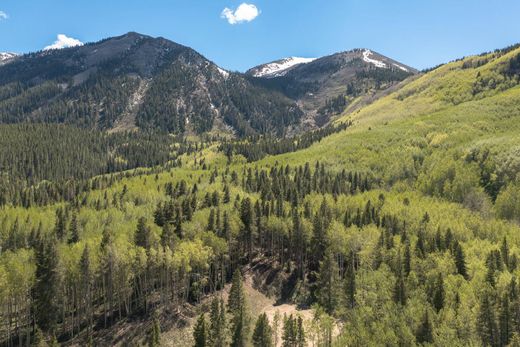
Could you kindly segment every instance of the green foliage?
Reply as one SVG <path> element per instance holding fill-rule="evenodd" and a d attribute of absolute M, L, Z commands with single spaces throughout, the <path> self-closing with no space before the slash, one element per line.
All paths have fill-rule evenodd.
<path fill-rule="evenodd" d="M 272 330 L 269 324 L 269 321 L 265 313 L 259 316 L 256 323 L 253 333 L 252 340 L 254 347 L 273 347 L 272 336 Z"/>
<path fill-rule="evenodd" d="M 233 275 L 232 284 L 229 295 L 228 304 L 228 310 L 232 316 L 231 325 L 232 338 L 231 345 L 233 347 L 243 347 L 247 345 L 249 334 L 249 327 L 250 321 L 244 289 L 242 276 L 239 269 L 236 269 Z"/>
<path fill-rule="evenodd" d="M 206 322 L 204 314 L 201 314 L 197 320 L 196 324 L 193 331 L 194 345 L 192 346 L 197 347 L 205 347 L 209 346 L 208 343 L 207 329 Z"/>

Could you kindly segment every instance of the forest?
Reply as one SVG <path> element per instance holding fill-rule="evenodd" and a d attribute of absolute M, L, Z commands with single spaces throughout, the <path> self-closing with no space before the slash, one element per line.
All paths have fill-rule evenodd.
<path fill-rule="evenodd" d="M 451 62 L 406 81 L 400 88 L 353 112 L 345 112 L 330 126 L 285 140 L 266 135 L 233 140 L 208 136 L 174 136 L 152 130 L 111 134 L 82 127 L 28 123 L 0 125 L 0 346 L 253 346 L 257 347 L 350 346 L 520 346 L 520 124 L 519 47 Z M 294 313 L 275 315 L 256 309 L 251 287 L 277 303 L 295 307 Z"/>

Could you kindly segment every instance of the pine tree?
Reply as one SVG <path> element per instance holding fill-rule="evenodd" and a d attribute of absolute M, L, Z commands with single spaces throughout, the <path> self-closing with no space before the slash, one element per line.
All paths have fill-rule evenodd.
<path fill-rule="evenodd" d="M 302 316 L 298 316 L 297 323 L 296 347 L 305 347 L 306 345 L 306 338 L 304 329 L 303 324 L 303 319 L 300 317 Z"/>
<path fill-rule="evenodd" d="M 146 224 L 146 219 L 142 216 L 138 221 L 138 223 L 134 238 L 136 246 L 142 247 L 146 249 L 147 250 L 149 250 L 151 246 L 151 239 L 150 230 Z"/>
<path fill-rule="evenodd" d="M 509 296 L 506 292 L 503 297 L 500 304 L 499 319 L 500 346 L 507 346 L 509 343 L 512 336 L 513 328 L 513 324 L 511 310 L 510 305 Z"/>
<path fill-rule="evenodd" d="M 273 347 L 272 336 L 272 330 L 269 324 L 269 322 L 266 314 L 264 313 L 258 317 L 254 331 L 252 339 L 254 347 Z"/>
<path fill-rule="evenodd" d="M 397 274 L 396 281 L 394 287 L 394 292 L 393 294 L 394 302 L 403 306 L 406 305 L 407 298 L 405 282 L 401 271 L 399 271 L 398 276 Z"/>
<path fill-rule="evenodd" d="M 351 309 L 354 308 L 355 304 L 356 284 L 354 264 L 354 253 L 352 252 L 346 268 L 345 279 L 345 291 L 346 301 L 347 307 Z"/>
<path fill-rule="evenodd" d="M 161 345 L 160 340 L 160 334 L 161 334 L 159 321 L 156 317 L 153 321 L 152 329 L 149 333 L 148 340 L 148 346 L 151 347 L 158 347 Z"/>
<path fill-rule="evenodd" d="M 273 322 L 272 326 L 273 330 L 273 340 L 274 346 L 278 346 L 279 335 L 279 331 L 281 320 L 281 316 L 279 310 L 277 310 L 273 318 Z"/>
<path fill-rule="evenodd" d="M 231 234 L 231 230 L 229 220 L 229 215 L 227 211 L 224 211 L 223 218 L 223 223 L 222 232 L 223 236 L 226 240 L 230 240 Z"/>
<path fill-rule="evenodd" d="M 433 341 L 433 330 L 429 316 L 428 311 L 426 311 L 421 322 L 416 334 L 416 339 L 419 344 L 426 343 L 432 343 Z"/>
<path fill-rule="evenodd" d="M 81 285 L 82 295 L 85 305 L 84 309 L 88 320 L 87 331 L 89 337 L 91 337 L 92 315 L 92 283 L 93 275 L 91 267 L 90 256 L 90 252 L 87 244 L 84 248 L 80 261 L 80 271 L 82 286 Z"/>
<path fill-rule="evenodd" d="M 209 346 L 207 342 L 208 338 L 207 337 L 207 329 L 204 314 L 201 314 L 198 319 L 194 328 L 193 334 L 194 342 L 194 347 L 207 347 Z"/>
<path fill-rule="evenodd" d="M 46 341 L 43 333 L 39 326 L 36 326 L 35 329 L 32 345 L 32 346 L 37 347 L 49 347 L 49 346 Z"/>
<path fill-rule="evenodd" d="M 493 307 L 489 297 L 490 294 L 484 292 L 482 299 L 477 319 L 477 330 L 479 333 L 482 341 L 484 345 L 496 346 L 499 339 L 498 333 L 498 329 L 496 324 L 496 320 Z"/>
<path fill-rule="evenodd" d="M 317 286 L 318 290 L 318 294 L 317 295 L 318 301 L 328 314 L 332 314 L 337 306 L 337 302 L 339 295 L 339 271 L 337 262 L 331 250 L 328 250 L 325 254 L 323 261 L 321 263 Z"/>
<path fill-rule="evenodd" d="M 462 248 L 460 244 L 457 242 L 454 247 L 454 252 L 455 264 L 457 269 L 457 273 L 462 276 L 466 279 L 468 279 L 467 269 L 466 267 L 465 256 Z"/>
<path fill-rule="evenodd" d="M 503 261 L 507 269 L 510 269 L 510 265 L 509 248 L 506 237 L 504 237 L 501 246 L 500 251 L 502 258 Z"/>
<path fill-rule="evenodd" d="M 56 241 L 53 237 L 49 240 L 42 240 L 36 249 L 35 254 L 36 267 L 35 278 L 35 283 L 33 293 L 35 320 L 37 325 L 45 332 L 53 333 L 59 316 L 58 296 L 60 285 L 60 280 L 58 270 L 58 261 L 59 263 Z"/>
<path fill-rule="evenodd" d="M 63 240 L 65 236 L 65 231 L 66 227 L 65 226 L 65 217 L 64 212 L 62 208 L 58 208 L 56 211 L 55 233 L 56 236 L 59 241 Z"/>
<path fill-rule="evenodd" d="M 253 229 L 252 231 L 253 215 L 252 204 L 250 198 L 248 197 L 243 199 L 241 203 L 240 210 L 240 218 L 243 224 L 243 228 L 241 230 L 241 240 L 243 244 L 245 252 L 246 252 L 250 261 L 252 259 L 253 243 Z"/>
<path fill-rule="evenodd" d="M 215 210 L 212 208 L 210 211 L 210 213 L 208 219 L 208 223 L 206 229 L 206 230 L 210 231 L 214 231 L 215 229 Z"/>
<path fill-rule="evenodd" d="M 242 276 L 238 268 L 234 273 L 232 280 L 232 284 L 229 295 L 228 304 L 228 310 L 232 316 L 231 325 L 232 323 L 232 346 L 239 347 L 246 346 L 249 328 L 249 316 L 248 316 L 246 299 L 244 290 Z"/>
<path fill-rule="evenodd" d="M 224 187 L 224 193 L 223 202 L 224 204 L 228 204 L 230 201 L 230 190 L 228 185 L 226 184 Z"/>
<path fill-rule="evenodd" d="M 79 242 L 79 235 L 77 218 L 77 214 L 75 213 L 74 213 L 71 220 L 69 228 L 69 237 L 68 242 L 69 244 L 73 244 Z"/>
<path fill-rule="evenodd" d="M 297 347 L 297 324 L 292 314 L 288 317 L 285 317 L 284 322 L 282 340 L 282 346 L 285 347 Z"/>
<path fill-rule="evenodd" d="M 439 273 L 435 282 L 433 290 L 433 297 L 432 295 L 433 306 L 436 310 L 438 313 L 444 306 L 445 296 L 444 283 L 443 276 Z"/>
<path fill-rule="evenodd" d="M 223 301 L 215 297 L 212 301 L 211 305 L 210 316 L 210 325 L 208 337 L 209 344 L 208 345 L 212 347 L 225 347 L 225 325 L 225 309 Z"/>
<path fill-rule="evenodd" d="M 404 277 L 406 277 L 410 274 L 411 270 L 411 257 L 410 244 L 408 243 L 406 243 L 404 254 L 403 269 L 403 273 Z"/>

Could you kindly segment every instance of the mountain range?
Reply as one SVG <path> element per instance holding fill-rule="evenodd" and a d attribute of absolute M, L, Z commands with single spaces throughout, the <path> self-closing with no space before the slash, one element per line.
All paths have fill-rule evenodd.
<path fill-rule="evenodd" d="M 164 39 L 131 33 L 84 46 L 9 57 L 0 69 L 0 346 L 297 346 L 518 346 L 520 342 L 520 237 L 520 45 L 467 57 L 421 72 L 365 48 L 318 58 L 287 58 L 255 67 L 244 73 L 226 71 L 191 49 Z M 235 139 L 215 135 L 231 134 Z"/>
<path fill-rule="evenodd" d="M 244 73 L 226 71 L 192 49 L 165 39 L 130 32 L 122 36 L 109 38 L 95 43 L 58 50 L 48 50 L 18 56 L 11 53 L 1 53 L 0 60 L 0 123 L 36 122 L 69 124 L 81 127 L 112 131 L 123 131 L 137 129 L 156 129 L 174 134 L 219 132 L 241 137 L 258 134 L 290 135 L 305 130 L 323 126 L 355 99 L 376 94 L 416 73 L 415 69 L 366 49 L 357 49 L 316 59 L 304 58 L 288 58 L 255 67 Z"/>

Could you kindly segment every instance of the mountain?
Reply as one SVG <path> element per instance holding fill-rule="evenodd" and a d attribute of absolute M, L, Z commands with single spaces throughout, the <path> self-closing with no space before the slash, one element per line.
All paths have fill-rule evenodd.
<path fill-rule="evenodd" d="M 415 69 L 368 50 L 354 50 L 316 59 L 291 57 L 255 67 L 244 74 L 226 71 L 192 49 L 163 38 L 156 38 L 132 32 L 81 46 L 57 50 L 42 51 L 19 56 L 3 52 L 0 64 L 0 123 L 36 122 L 41 123 L 63 123 L 89 129 L 98 129 L 114 132 L 138 129 L 154 129 L 176 134 L 193 133 L 206 133 L 216 130 L 241 137 L 256 134 L 290 135 L 327 124 L 335 115 L 340 113 L 357 98 L 375 94 L 416 73 Z"/>
<path fill-rule="evenodd" d="M 268 78 L 284 76 L 288 71 L 297 66 L 303 64 L 309 63 L 315 60 L 315 58 L 289 57 L 258 66 L 251 69 L 246 72 L 246 74 L 249 74 L 255 77 L 261 77 Z"/>
<path fill-rule="evenodd" d="M 18 54 L 10 52 L 0 52 L 0 65 L 6 64 L 7 63 L 11 61 L 18 56 Z"/>
<path fill-rule="evenodd" d="M 243 74 L 227 72 L 192 49 L 162 38 L 154 38 L 136 33 L 128 34 L 81 46 L 58 50 L 43 51 L 24 55 L 0 67 L 0 122 L 5 123 L 31 122 L 64 123 L 81 127 L 115 131 L 152 128 L 173 133 L 193 132 L 198 133 L 211 131 L 215 127 L 229 129 L 238 135 L 250 135 L 258 133 L 275 133 L 281 135 L 284 129 L 298 123 L 302 113 L 292 100 L 280 93 L 252 83 Z"/>
<path fill-rule="evenodd" d="M 374 94 L 379 91 L 384 90 L 417 73 L 415 69 L 399 62 L 367 49 L 354 49 L 354 50 L 338 53 L 317 59 L 288 58 L 255 67 L 247 71 L 248 75 L 257 80 L 257 83 L 279 91 L 296 102 L 305 114 L 305 121 L 310 128 L 320 126 L 328 122 L 332 116 L 340 113 L 356 98 Z"/>

